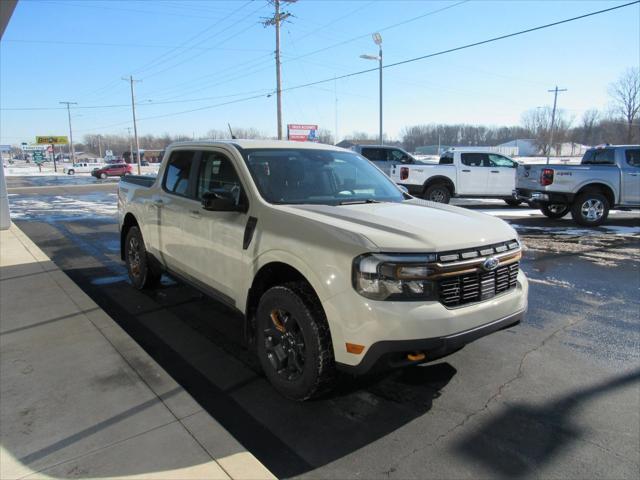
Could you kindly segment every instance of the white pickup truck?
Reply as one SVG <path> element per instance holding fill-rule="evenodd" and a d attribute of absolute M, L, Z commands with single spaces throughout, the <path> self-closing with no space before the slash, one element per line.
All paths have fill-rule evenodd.
<path fill-rule="evenodd" d="M 411 194 L 436 202 L 448 203 L 452 197 L 492 198 L 504 199 L 509 206 L 517 206 L 521 201 L 514 198 L 513 193 L 515 182 L 517 162 L 503 155 L 480 150 L 450 150 L 441 155 L 438 165 L 418 164 L 397 164 L 392 166 L 390 176 L 395 182 L 407 188 Z"/>
<path fill-rule="evenodd" d="M 302 401 L 330 387 L 337 368 L 359 375 L 377 367 L 399 367 L 432 361 L 462 348 L 466 343 L 521 321 L 527 308 L 528 281 L 518 266 L 522 250 L 515 230 L 500 219 L 456 207 L 435 204 L 410 197 L 368 161 L 354 152 L 331 146 L 296 142 L 234 140 L 226 142 L 190 142 L 173 144 L 167 149 L 157 177 L 128 176 L 121 179 L 118 190 L 118 208 L 122 259 L 126 262 L 131 282 L 137 289 L 154 286 L 164 270 L 241 312 L 248 345 L 254 347 L 267 377 L 284 396 Z"/>

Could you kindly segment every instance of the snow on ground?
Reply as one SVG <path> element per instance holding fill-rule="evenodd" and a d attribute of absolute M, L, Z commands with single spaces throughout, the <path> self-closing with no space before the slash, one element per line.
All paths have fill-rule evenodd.
<path fill-rule="evenodd" d="M 597 228 L 583 228 L 567 226 L 558 227 L 560 226 L 531 226 L 512 223 L 512 226 L 518 230 L 539 231 L 546 233 L 560 235 L 587 236 L 599 235 L 605 233 L 620 236 L 640 235 L 640 227 L 622 226 L 612 226 L 604 225 Z"/>
<path fill-rule="evenodd" d="M 117 212 L 117 193 L 91 193 L 79 197 L 63 196 L 35 197 L 29 196 L 22 196 L 14 194 L 9 194 L 9 202 L 12 220 L 28 220 L 35 219 L 47 221 L 73 220 L 102 217 L 114 217 Z"/>

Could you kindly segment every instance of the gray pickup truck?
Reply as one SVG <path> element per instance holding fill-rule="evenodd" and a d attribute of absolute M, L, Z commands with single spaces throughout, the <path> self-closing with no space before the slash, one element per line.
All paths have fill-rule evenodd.
<path fill-rule="evenodd" d="M 598 226 L 606 221 L 610 208 L 618 208 L 627 209 L 640 208 L 640 145 L 606 145 L 589 149 L 585 152 L 580 165 L 550 165 L 546 164 L 522 165 L 518 167 L 514 197 L 539 207 L 543 214 L 550 218 L 561 218 L 571 211 L 573 220 L 582 226 Z"/>

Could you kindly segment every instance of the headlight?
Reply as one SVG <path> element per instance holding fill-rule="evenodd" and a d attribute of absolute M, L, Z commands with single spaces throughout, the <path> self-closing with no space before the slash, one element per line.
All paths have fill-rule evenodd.
<path fill-rule="evenodd" d="M 435 283 L 426 279 L 433 272 L 429 271 L 428 264 L 437 260 L 435 254 L 418 255 L 412 254 L 365 254 L 355 258 L 353 265 L 353 286 L 358 293 L 365 297 L 376 300 L 432 300 L 436 298 L 437 292 Z"/>

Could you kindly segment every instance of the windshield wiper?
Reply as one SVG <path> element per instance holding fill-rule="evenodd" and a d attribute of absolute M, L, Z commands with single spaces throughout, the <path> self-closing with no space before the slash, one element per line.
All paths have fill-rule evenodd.
<path fill-rule="evenodd" d="M 338 205 L 345 205 L 364 204 L 383 203 L 382 201 L 374 199 L 369 198 L 367 199 L 351 200 L 347 200 L 339 202 Z"/>

